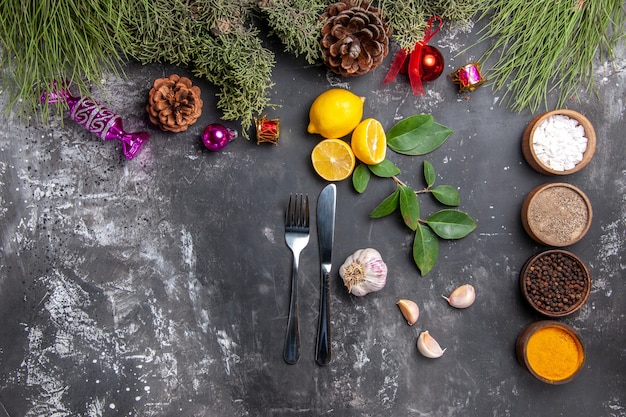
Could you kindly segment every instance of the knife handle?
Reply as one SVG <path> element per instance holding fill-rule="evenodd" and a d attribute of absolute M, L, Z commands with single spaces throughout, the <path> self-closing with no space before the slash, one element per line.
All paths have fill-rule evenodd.
<path fill-rule="evenodd" d="M 330 279 L 329 272 L 323 271 L 321 279 L 320 310 L 318 332 L 316 348 L 316 361 L 318 365 L 324 366 L 329 364 L 331 360 L 331 345 L 330 322 L 330 308 L 329 297 L 330 287 L 329 283 Z"/>

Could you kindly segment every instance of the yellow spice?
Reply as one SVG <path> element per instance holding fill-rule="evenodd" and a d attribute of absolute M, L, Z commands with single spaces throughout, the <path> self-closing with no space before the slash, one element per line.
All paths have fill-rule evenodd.
<path fill-rule="evenodd" d="M 561 381 L 567 379 L 575 373 L 583 362 L 583 356 L 582 347 L 578 341 L 566 330 L 557 326 L 550 326 L 538 330 L 528 339 L 526 355 L 528 362 L 533 371 L 540 376 L 551 381 Z"/>

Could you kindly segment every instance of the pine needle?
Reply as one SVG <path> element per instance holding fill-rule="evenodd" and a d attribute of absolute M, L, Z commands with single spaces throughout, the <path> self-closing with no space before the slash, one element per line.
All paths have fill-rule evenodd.
<path fill-rule="evenodd" d="M 557 107 L 562 107 L 566 101 L 576 96 L 580 87 L 584 86 L 588 92 L 595 92 L 593 73 L 593 61 L 601 56 L 612 58 L 618 38 L 624 35 L 624 24 L 625 20 L 623 0 L 532 0 L 483 0 L 480 11 L 480 19 L 486 23 L 479 42 L 492 42 L 481 59 L 483 63 L 494 56 L 496 63 L 484 72 L 496 90 L 504 89 L 505 102 L 516 112 L 528 108 L 535 113 L 540 107 L 549 108 L 548 100 L 553 92 L 557 95 Z"/>
<path fill-rule="evenodd" d="M 121 73 L 121 67 L 119 63 L 123 57 L 118 50 L 119 43 L 124 41 L 117 33 L 119 22 L 113 0 L 93 2 L 78 2 L 66 0 L 41 0 L 35 1 L 5 0 L 0 3 L 0 63 L 4 71 L 3 77 L 3 88 L 9 95 L 7 110 L 16 109 L 21 116 L 42 110 L 41 115 L 44 122 L 48 116 L 47 106 L 41 106 L 39 98 L 44 90 L 49 91 L 59 89 L 54 83 L 62 83 L 67 80 L 82 94 L 88 94 L 90 83 L 98 84 L 105 72 Z M 59 113 L 64 110 L 62 105 L 54 106 Z"/>

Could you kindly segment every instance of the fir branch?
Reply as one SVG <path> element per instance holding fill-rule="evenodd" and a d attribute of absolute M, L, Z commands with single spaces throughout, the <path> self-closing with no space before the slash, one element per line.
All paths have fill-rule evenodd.
<path fill-rule="evenodd" d="M 422 40 L 426 26 L 427 19 L 419 0 L 408 0 L 404 1 L 390 0 L 379 0 L 378 5 L 382 12 L 384 17 L 392 30 L 392 39 L 399 44 L 400 48 L 412 51 L 418 41 Z"/>
<path fill-rule="evenodd" d="M 159 62 L 191 66 L 194 75 L 205 79 L 219 87 L 217 108 L 223 111 L 223 120 L 241 120 L 242 135 L 247 137 L 255 115 L 263 112 L 269 105 L 268 91 L 272 86 L 271 75 L 274 64 L 274 54 L 262 46 L 257 29 L 245 25 L 251 21 L 256 2 L 249 0 L 139 0 L 124 18 L 127 32 L 133 35 L 134 42 L 125 52 L 144 63 Z M 122 0 L 132 4 L 134 0 Z"/>
<path fill-rule="evenodd" d="M 193 49 L 195 33 L 193 26 L 194 18 L 193 9 L 179 0 L 119 0 L 123 13 L 121 17 L 125 30 L 133 41 L 128 43 L 125 52 L 145 65 L 154 62 L 169 63 L 177 65 L 187 65 L 191 62 L 194 53 Z"/>
<path fill-rule="evenodd" d="M 310 64 L 318 63 L 321 57 L 321 48 L 319 44 L 320 32 L 323 24 L 320 20 L 320 16 L 328 3 L 322 0 L 262 0 L 259 4 L 260 9 L 265 14 L 268 25 L 285 46 L 285 51 L 292 53 L 297 57 L 303 54 L 306 61 Z"/>
<path fill-rule="evenodd" d="M 213 34 L 217 35 L 228 31 L 231 26 L 243 25 L 252 19 L 252 12 L 257 6 L 256 0 L 197 0 L 193 1 L 200 13 L 199 21 L 203 22 L 209 26 Z M 185 0 L 188 2 L 191 0 Z"/>
<path fill-rule="evenodd" d="M 254 115 L 262 113 L 267 107 L 271 107 L 267 92 L 274 85 L 271 81 L 271 75 L 274 64 L 274 56 L 272 52 L 263 47 L 257 31 L 243 26 L 232 27 L 228 33 L 205 39 L 199 48 L 199 52 L 194 61 L 194 75 L 205 78 L 215 84 L 221 86 L 221 91 L 218 95 L 217 107 L 224 111 L 223 120 L 234 120 L 241 119 L 242 134 L 247 137 L 247 131 L 252 125 Z"/>
<path fill-rule="evenodd" d="M 479 42 L 493 42 L 480 60 L 484 62 L 493 56 L 497 62 L 484 73 L 496 90 L 505 89 L 506 103 L 517 112 L 529 107 L 532 113 L 542 106 L 548 109 L 548 97 L 554 91 L 557 95 L 556 107 L 562 107 L 566 100 L 576 96 L 580 86 L 586 86 L 587 91 L 594 92 L 593 63 L 600 53 L 611 57 L 618 38 L 625 35 L 624 0 L 575 0 L 554 2 L 550 0 L 485 0 L 481 7 L 480 18 L 487 21 Z"/>
<path fill-rule="evenodd" d="M 198 52 L 194 60 L 194 75 L 203 77 L 220 87 L 221 91 L 217 94 L 218 100 L 217 107 L 223 111 L 223 120 L 240 120 L 243 136 L 248 137 L 248 130 L 253 124 L 254 115 L 264 112 L 267 107 L 272 107 L 269 101 L 268 92 L 273 86 L 271 75 L 275 64 L 273 52 L 264 47 L 257 28 L 245 25 L 251 20 L 256 1 L 246 0 L 212 0 L 201 3 L 199 22 L 209 22 L 211 33 L 215 36 L 208 36 L 197 40 Z"/>
<path fill-rule="evenodd" d="M 431 16 L 437 15 L 448 21 L 463 25 L 469 25 L 473 16 L 478 12 L 478 5 L 481 0 L 422 0 L 422 7 L 426 14 L 426 15 Z"/>

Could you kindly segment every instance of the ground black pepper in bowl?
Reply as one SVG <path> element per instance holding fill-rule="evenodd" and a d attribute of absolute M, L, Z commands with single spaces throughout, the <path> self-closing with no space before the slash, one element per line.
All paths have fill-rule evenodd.
<path fill-rule="evenodd" d="M 547 183 L 537 187 L 530 192 L 525 199 L 522 206 L 522 221 L 524 228 L 531 238 L 538 242 L 548 246 L 561 247 L 572 245 L 583 238 L 589 229 L 592 221 L 592 209 L 590 201 L 582 191 L 573 185 L 565 183 Z"/>
<path fill-rule="evenodd" d="M 520 273 L 520 282 L 522 293 L 526 299 L 535 310 L 549 317 L 560 317 L 568 315 L 580 309 L 587 300 L 590 292 L 590 276 L 586 265 L 577 257 L 571 253 L 563 250 L 548 250 L 532 257 L 526 262 Z"/>

